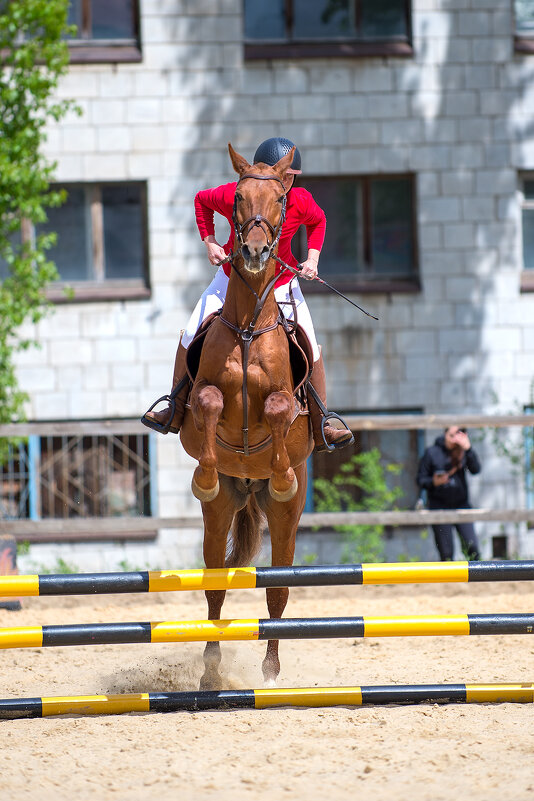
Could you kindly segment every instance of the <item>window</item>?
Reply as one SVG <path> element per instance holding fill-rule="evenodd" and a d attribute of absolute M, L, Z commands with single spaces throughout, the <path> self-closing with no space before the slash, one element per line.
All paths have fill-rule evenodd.
<path fill-rule="evenodd" d="M 57 233 L 57 243 L 49 252 L 50 259 L 54 261 L 60 275 L 60 283 L 72 286 L 75 300 L 83 300 L 113 297 L 144 297 L 148 295 L 147 233 L 146 210 L 146 187 L 143 183 L 131 183 L 110 184 L 75 184 L 62 186 L 67 192 L 67 200 L 61 207 L 47 210 L 48 222 L 39 227 L 39 232 L 52 231 Z M 49 293 L 50 298 L 59 301 L 66 298 L 60 284 Z"/>
<path fill-rule="evenodd" d="M 4 519 L 63 519 L 93 517 L 151 516 L 151 484 L 148 435 L 107 435 L 51 436 L 41 437 L 33 435 L 28 438 L 28 443 L 10 447 L 10 458 L 0 468 L 0 517 Z"/>
<path fill-rule="evenodd" d="M 341 465 L 348 461 L 354 455 L 377 448 L 381 455 L 381 462 L 384 466 L 388 464 L 401 464 L 403 469 L 399 474 L 386 474 L 389 488 L 400 487 L 402 494 L 398 502 L 401 508 L 414 509 L 419 493 L 415 480 L 419 460 L 424 448 L 424 438 L 419 430 L 381 430 L 367 431 L 356 431 L 354 444 L 334 452 L 314 452 L 312 456 L 312 473 L 314 477 L 320 476 L 329 480 L 339 472 Z M 355 500 L 361 500 L 361 491 L 356 488 L 350 488 Z M 308 507 L 305 511 L 312 511 Z"/>
<path fill-rule="evenodd" d="M 139 7 L 138 0 L 70 0 L 68 22 L 78 27 L 75 36 L 70 39 L 69 44 L 72 62 L 120 62 L 141 60 L 139 33 Z"/>
<path fill-rule="evenodd" d="M 311 192 L 316 201 L 325 211 L 328 223 L 326 239 L 320 265 L 321 275 L 327 280 L 333 279 L 339 285 L 343 284 L 347 289 L 401 291 L 418 289 L 417 274 L 414 176 L 402 176 L 311 178 L 299 179 L 299 183 Z M 301 228 L 300 238 L 294 255 L 302 261 L 306 255 L 306 240 L 305 229 Z M 303 282 L 304 290 L 315 291 L 320 285 Z"/>
<path fill-rule="evenodd" d="M 286 58 L 307 57 L 391 55 L 410 55 L 412 51 L 410 43 L 410 0 L 270 0 L 269 4 L 263 0 L 244 0 L 245 58 Z"/>
<path fill-rule="evenodd" d="M 521 202 L 522 214 L 522 243 L 523 265 L 523 273 L 521 279 L 521 289 L 524 291 L 534 291 L 534 176 L 524 176 L 522 180 Z"/>
<path fill-rule="evenodd" d="M 531 0 L 514 0 L 515 20 L 515 49 L 519 52 L 534 53 L 534 6 Z"/>

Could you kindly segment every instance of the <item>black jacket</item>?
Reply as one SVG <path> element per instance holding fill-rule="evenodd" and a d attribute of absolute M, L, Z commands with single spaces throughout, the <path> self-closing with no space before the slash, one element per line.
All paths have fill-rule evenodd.
<path fill-rule="evenodd" d="M 444 435 L 436 439 L 434 444 L 426 449 L 419 463 L 417 475 L 417 483 L 420 488 L 427 490 L 428 504 L 429 509 L 456 508 L 469 508 L 469 502 L 466 469 L 473 474 L 479 473 L 481 469 L 480 462 L 476 453 L 472 447 L 465 453 L 460 466 L 445 485 L 437 487 L 433 485 L 432 477 L 434 473 L 441 470 L 448 471 L 452 469 L 451 453 L 446 449 Z"/>

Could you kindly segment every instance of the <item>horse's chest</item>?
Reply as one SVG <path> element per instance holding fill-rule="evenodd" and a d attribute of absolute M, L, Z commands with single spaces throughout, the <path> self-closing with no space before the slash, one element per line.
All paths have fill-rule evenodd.
<path fill-rule="evenodd" d="M 246 368 L 246 380 L 247 390 L 250 396 L 253 397 L 258 395 L 263 396 L 271 391 L 273 386 L 273 376 L 269 368 L 264 359 L 258 358 L 252 353 Z M 221 376 L 221 389 L 225 392 L 233 394 L 241 393 L 244 380 L 244 367 L 241 358 L 236 358 L 228 361 L 225 371 Z M 274 383 L 278 383 L 275 379 Z"/>

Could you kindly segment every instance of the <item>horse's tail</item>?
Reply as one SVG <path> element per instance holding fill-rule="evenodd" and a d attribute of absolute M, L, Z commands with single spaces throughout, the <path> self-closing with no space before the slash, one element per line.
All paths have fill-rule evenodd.
<path fill-rule="evenodd" d="M 251 565 L 254 558 L 261 548 L 265 518 L 259 507 L 255 495 L 251 494 L 248 498 L 246 506 L 235 514 L 230 536 L 226 560 L 226 567 L 232 567 L 247 566 Z"/>

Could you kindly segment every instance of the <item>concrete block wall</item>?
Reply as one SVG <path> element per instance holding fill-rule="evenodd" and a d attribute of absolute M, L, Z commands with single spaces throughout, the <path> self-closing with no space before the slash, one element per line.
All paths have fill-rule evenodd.
<path fill-rule="evenodd" d="M 212 274 L 196 229 L 192 201 L 197 189 L 234 179 L 226 148 L 228 140 L 249 159 L 262 138 L 279 134 L 293 138 L 301 148 L 305 172 L 321 176 L 388 172 L 415 173 L 421 291 L 413 294 L 368 294 L 363 303 L 381 319 L 376 324 L 333 296 L 312 296 L 309 303 L 326 357 L 330 406 L 348 411 L 418 409 L 428 412 L 509 412 L 530 403 L 534 358 L 534 294 L 520 294 L 521 218 L 518 202 L 519 172 L 534 169 L 533 60 L 513 53 L 512 4 L 507 0 L 412 0 L 414 58 L 316 59 L 243 62 L 241 0 L 140 0 L 143 60 L 140 64 L 73 65 L 58 92 L 63 97 L 75 97 L 84 112 L 50 128 L 47 154 L 58 162 L 57 179 L 63 181 L 146 180 L 148 184 L 151 296 L 149 300 L 62 305 L 32 330 L 42 347 L 19 356 L 19 375 L 30 396 L 29 419 L 138 417 L 155 397 L 168 390 L 178 333 Z M 160 514 L 179 514 L 197 508 L 189 492 L 191 461 L 169 436 L 158 443 Z M 475 504 L 491 503 L 504 486 L 503 503 L 524 503 L 521 483 L 502 462 L 472 483 Z M 216 230 L 222 242 L 227 232 L 225 223 Z M 483 444 L 484 458 L 490 459 L 492 450 Z"/>

